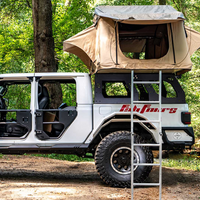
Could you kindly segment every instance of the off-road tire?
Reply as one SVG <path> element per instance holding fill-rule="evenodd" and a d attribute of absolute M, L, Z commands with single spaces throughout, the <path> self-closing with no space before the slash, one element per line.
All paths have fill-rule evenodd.
<path fill-rule="evenodd" d="M 95 163 L 97 171 L 103 181 L 107 184 L 114 187 L 130 187 L 131 185 L 131 176 L 130 169 L 128 174 L 118 173 L 113 166 L 112 161 L 113 153 L 117 151 L 117 149 L 123 148 L 126 147 L 131 150 L 131 136 L 130 132 L 126 131 L 119 131 L 111 133 L 104 138 L 102 140 L 99 144 L 96 150 L 95 155 Z M 134 149 L 139 158 L 139 162 L 137 163 L 153 163 L 153 156 L 152 152 L 149 148 L 144 146 L 140 147 L 141 146 L 136 146 Z M 145 180 L 149 175 L 152 169 L 152 166 L 136 166 L 134 176 L 134 182 L 139 183 L 144 182 Z M 134 139 L 135 143 L 144 143 L 143 139 L 139 135 L 135 134 Z M 129 156 L 128 159 L 130 157 L 130 153 L 129 152 Z"/>

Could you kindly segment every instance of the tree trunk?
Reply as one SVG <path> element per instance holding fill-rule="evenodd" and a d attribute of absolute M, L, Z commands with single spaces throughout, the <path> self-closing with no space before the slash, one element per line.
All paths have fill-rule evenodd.
<path fill-rule="evenodd" d="M 177 3 L 181 4 L 179 6 L 181 9 L 181 11 L 184 15 L 187 20 L 187 8 L 185 0 L 181 0 Z"/>
<path fill-rule="evenodd" d="M 34 39 L 35 61 L 35 72 L 55 72 L 57 71 L 57 67 L 54 54 L 54 39 L 52 33 L 52 7 L 51 0 L 32 0 L 32 6 L 33 12 L 32 12 L 34 28 Z M 62 90 L 60 84 L 55 84 L 55 88 L 47 84 L 47 86 L 50 96 L 51 103 L 50 108 L 57 108 L 62 102 Z"/>
<path fill-rule="evenodd" d="M 54 40 L 52 36 L 52 9 L 51 0 L 32 0 L 33 12 L 34 33 L 34 38 L 35 58 L 35 72 L 53 72 L 57 71 L 56 66 L 54 55 Z"/>
<path fill-rule="evenodd" d="M 159 0 L 159 5 L 166 5 L 166 0 Z"/>

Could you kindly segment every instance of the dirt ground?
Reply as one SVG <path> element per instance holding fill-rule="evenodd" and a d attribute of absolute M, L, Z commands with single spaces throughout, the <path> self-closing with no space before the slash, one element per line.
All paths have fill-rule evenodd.
<path fill-rule="evenodd" d="M 51 159 L 38 157 L 24 156 L 5 156 L 0 159 L 0 199 L 3 200 L 55 200 L 126 200 L 131 199 L 130 189 L 124 188 L 112 188 L 104 184 L 99 177 L 95 169 L 95 166 L 93 162 L 71 162 Z M 200 199 L 200 172 L 198 172 L 168 168 L 163 168 L 163 187 L 162 191 L 163 193 L 162 200 L 196 200 Z M 139 188 L 135 188 L 135 199 L 140 200 L 151 200 L 158 199 L 158 187 L 141 187 Z M 156 166 L 152 171 L 148 181 L 149 182 L 158 180 L 158 169 Z"/>

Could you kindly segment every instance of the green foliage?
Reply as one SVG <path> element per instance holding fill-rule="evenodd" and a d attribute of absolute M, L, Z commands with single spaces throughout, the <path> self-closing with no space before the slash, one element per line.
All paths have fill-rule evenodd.
<path fill-rule="evenodd" d="M 32 14 L 31 9 L 26 9 L 26 6 L 22 7 L 24 2 L 19 3 L 10 0 L 9 2 L 5 1 L 0 4 L 1 13 L 0 11 L 0 39 L 1 43 L 0 48 L 0 73 L 13 73 L 13 72 L 17 73 L 32 72 L 33 70 L 34 57 L 33 46 L 33 35 L 32 18 Z"/>
<path fill-rule="evenodd" d="M 17 19 L 24 18 L 24 13 L 31 11 L 32 1 L 30 0 L 22 0 L 18 1 L 14 0 L 2 0 L 4 1 L 0 1 L 0 12 L 3 13 L 3 16 L 11 19 L 12 18 Z"/>
<path fill-rule="evenodd" d="M 191 125 L 194 129 L 195 135 L 196 137 L 200 137 L 200 94 L 200 64 L 199 66 L 200 60 L 200 53 L 198 50 L 191 58 L 193 63 L 193 67 L 192 71 L 186 73 L 182 75 L 181 79 L 179 80 L 181 85 L 185 92 L 186 96 L 186 102 L 188 103 L 190 112 L 192 113 L 192 123 Z"/>
<path fill-rule="evenodd" d="M 162 166 L 169 167 L 171 167 L 179 169 L 184 169 L 191 170 L 200 171 L 200 159 L 199 159 L 196 157 L 189 157 L 185 156 L 184 158 L 180 159 L 163 159 L 162 162 Z"/>
<path fill-rule="evenodd" d="M 110 96 L 126 96 L 128 95 L 127 88 L 126 90 L 125 86 L 123 82 L 117 82 L 111 83 L 113 82 L 109 82 L 105 83 L 105 88 L 106 86 L 105 90 L 107 95 Z"/>
<path fill-rule="evenodd" d="M 186 0 L 174 0 L 172 1 L 168 0 L 167 3 L 167 4 L 172 6 L 179 11 L 182 12 L 187 20 L 186 24 L 187 23 L 188 24 L 197 22 L 197 19 L 199 22 L 200 16 L 200 1 L 198 0 L 190 0 L 192 1 Z"/>
<path fill-rule="evenodd" d="M 169 98 L 175 98 L 176 97 L 176 93 L 174 89 L 171 84 L 165 81 L 163 81 L 163 83 L 166 89 L 167 94 L 166 97 Z"/>
<path fill-rule="evenodd" d="M 127 58 L 136 59 L 134 58 L 139 59 L 145 59 L 145 52 L 138 53 L 128 52 L 123 52 L 123 53 Z"/>
<path fill-rule="evenodd" d="M 89 1 L 85 0 L 79 1 L 76 0 L 68 1 L 68 4 L 65 3 L 65 1 L 59 1 L 54 0 L 53 2 L 52 0 L 53 12 L 53 30 L 55 41 L 55 48 L 56 56 L 59 62 L 59 71 L 76 72 L 88 72 L 88 70 L 81 60 L 76 56 L 68 53 L 63 52 L 63 41 L 69 38 L 83 30 L 92 24 L 93 12 L 92 7 L 93 1 Z"/>
<path fill-rule="evenodd" d="M 64 102 L 69 106 L 76 106 L 76 84 L 61 84 L 63 96 L 63 102 Z"/>
<path fill-rule="evenodd" d="M 13 84 L 15 85 L 10 85 L 7 87 L 7 91 L 4 97 L 6 99 L 7 105 L 7 109 L 30 109 L 31 93 L 31 85 L 29 84 Z M 7 120 L 12 119 L 16 119 L 16 112 L 8 112 L 6 116 L 6 118 Z"/>
<path fill-rule="evenodd" d="M 29 84 L 14 84 L 16 85 L 12 85 L 8 86 L 7 92 L 4 98 L 8 99 L 8 108 L 6 109 L 23 109 L 30 108 L 31 94 L 31 85 Z"/>

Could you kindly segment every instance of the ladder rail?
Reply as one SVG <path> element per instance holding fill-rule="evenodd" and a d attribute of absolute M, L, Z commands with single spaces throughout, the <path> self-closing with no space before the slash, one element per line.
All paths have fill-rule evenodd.
<path fill-rule="evenodd" d="M 134 94 L 133 90 L 134 91 L 133 79 L 134 75 L 134 71 L 132 69 L 131 74 L 131 200 L 133 200 L 134 196 L 134 164 L 133 166 L 134 158 L 134 152 L 133 154 L 134 150 L 134 130 L 133 115 L 133 106 Z"/>
<path fill-rule="evenodd" d="M 161 144 L 159 147 L 159 164 L 160 162 L 159 171 L 159 200 L 163 199 L 162 198 L 162 138 L 161 139 L 162 134 L 162 130 L 161 121 L 162 121 L 161 116 L 162 118 L 161 114 L 162 98 L 162 72 L 160 69 L 159 74 L 159 83 L 160 81 L 159 88 L 159 122 L 160 120 L 159 127 L 159 144 Z"/>

